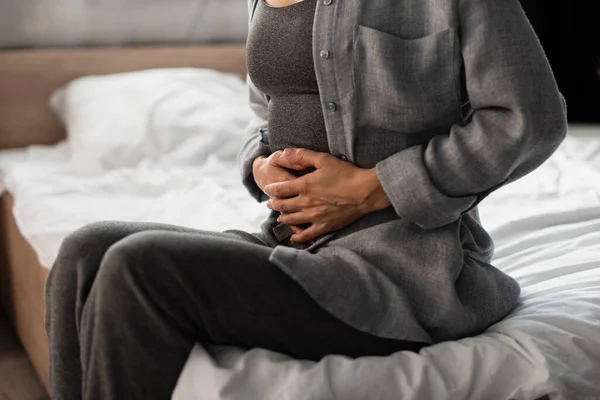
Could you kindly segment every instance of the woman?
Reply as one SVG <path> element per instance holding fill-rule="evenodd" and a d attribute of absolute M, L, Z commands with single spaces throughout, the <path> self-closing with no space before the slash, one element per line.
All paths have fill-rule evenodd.
<path fill-rule="evenodd" d="M 47 283 L 47 328 L 50 339 L 52 388 L 56 399 L 169 398 L 194 342 L 272 349 L 295 357 L 318 360 L 328 354 L 385 355 L 479 333 L 508 314 L 518 301 L 519 287 L 516 281 L 490 265 L 494 244 L 479 222 L 476 205 L 493 190 L 532 171 L 549 157 L 566 135 L 565 106 L 539 43 L 516 0 L 252 0 L 247 53 L 251 106 L 257 115 L 248 128 L 248 138 L 238 156 L 243 183 L 257 201 L 265 201 L 272 210 L 260 233 L 200 231 L 167 225 L 117 222 L 95 223 L 78 230 L 65 240 Z"/>

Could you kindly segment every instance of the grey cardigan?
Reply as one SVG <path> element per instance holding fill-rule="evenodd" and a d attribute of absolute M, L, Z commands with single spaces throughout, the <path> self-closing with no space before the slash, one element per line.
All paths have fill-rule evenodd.
<path fill-rule="evenodd" d="M 340 230 L 320 236 L 314 244 L 303 250 L 280 245 L 273 249 L 270 260 L 300 283 L 319 304 L 348 324 L 377 336 L 431 343 L 477 334 L 507 315 L 519 301 L 519 283 L 490 264 L 495 246 L 478 219 L 477 204 L 493 191 L 533 171 L 553 153 L 566 135 L 566 107 L 540 44 L 517 0 L 318 0 L 313 29 L 313 55 L 331 153 L 362 168 L 374 168 L 393 206 L 367 215 Z M 258 202 L 269 199 L 254 182 L 251 165 L 256 156 L 269 153 L 267 99 L 249 80 L 250 104 L 255 113 L 238 159 L 243 184 Z M 257 0 L 248 0 L 251 15 Z"/>

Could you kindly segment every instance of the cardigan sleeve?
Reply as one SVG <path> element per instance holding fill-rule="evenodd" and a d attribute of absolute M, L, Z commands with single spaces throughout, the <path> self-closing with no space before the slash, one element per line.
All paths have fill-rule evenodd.
<path fill-rule="evenodd" d="M 566 136 L 567 126 L 565 101 L 559 91 L 550 66 L 539 41 L 517 0 L 458 0 L 459 32 L 464 67 L 465 85 L 472 112 L 467 120 L 453 125 L 447 134 L 436 136 L 425 145 L 414 146 L 398 152 L 376 164 L 376 173 L 398 216 L 416 224 L 424 229 L 435 229 L 456 221 L 493 191 L 512 181 L 520 178 L 537 168 L 553 153 Z"/>
<path fill-rule="evenodd" d="M 252 164 L 255 158 L 261 155 L 270 155 L 271 151 L 268 142 L 268 109 L 266 96 L 255 87 L 248 75 L 247 77 L 247 85 L 249 89 L 249 98 L 250 106 L 253 111 L 253 117 L 246 127 L 245 132 L 246 139 L 238 154 L 237 159 L 243 185 L 248 191 L 259 203 L 270 199 L 256 184 L 252 170 Z"/>
<path fill-rule="evenodd" d="M 270 198 L 259 188 L 254 179 L 252 165 L 255 158 L 261 155 L 270 155 L 271 153 L 268 141 L 268 101 L 266 95 L 257 89 L 247 74 L 246 79 L 249 96 L 249 103 L 250 107 L 253 112 L 253 116 L 251 120 L 245 128 L 245 135 L 246 139 L 237 156 L 237 162 L 243 184 L 253 198 L 260 202 L 266 201 Z M 254 12 L 257 0 L 248 0 L 247 4 L 248 8 L 248 25 L 250 25 Z"/>

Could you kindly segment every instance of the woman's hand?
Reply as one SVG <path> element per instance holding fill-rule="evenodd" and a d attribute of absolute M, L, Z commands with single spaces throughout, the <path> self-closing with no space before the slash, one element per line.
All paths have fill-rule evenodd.
<path fill-rule="evenodd" d="M 268 207 L 284 214 L 278 218 L 281 223 L 293 225 L 294 234 L 290 239 L 295 242 L 305 242 L 310 241 L 323 234 L 340 229 L 368 213 L 385 208 L 391 204 L 378 179 L 374 168 L 370 169 L 359 168 L 328 153 L 316 152 L 306 149 L 284 149 L 286 150 L 273 153 L 267 162 L 274 167 L 301 170 L 311 167 L 315 168 L 315 171 L 288 181 L 267 184 L 263 191 L 272 198 L 267 203 Z M 310 223 L 309 227 L 303 230 L 296 225 Z"/>
<path fill-rule="evenodd" d="M 290 181 L 296 179 L 297 177 L 283 167 L 277 166 L 269 161 L 277 154 L 273 153 L 268 157 L 263 155 L 254 159 L 252 166 L 254 179 L 258 187 L 264 192 L 265 186 L 277 182 Z"/>

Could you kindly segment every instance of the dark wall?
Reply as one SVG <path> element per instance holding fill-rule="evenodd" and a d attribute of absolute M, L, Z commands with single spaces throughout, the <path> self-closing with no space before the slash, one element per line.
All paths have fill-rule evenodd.
<path fill-rule="evenodd" d="M 569 121 L 573 122 L 600 123 L 600 18 L 595 9 L 595 1 L 578 0 L 570 1 L 521 0 L 521 3 L 540 39 L 547 55 L 557 80 L 559 88 L 567 101 Z"/>

